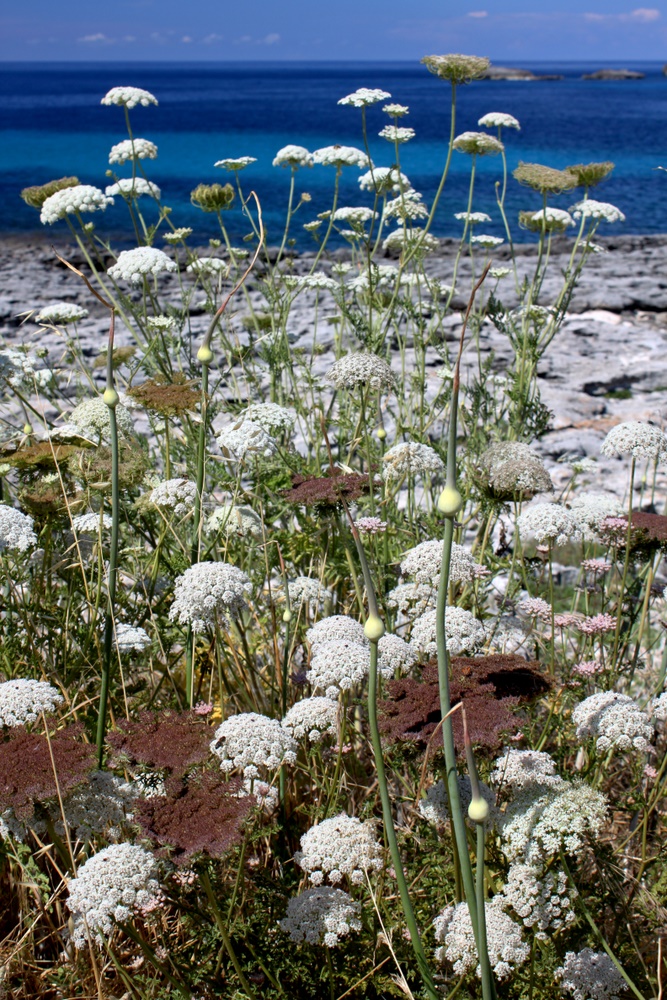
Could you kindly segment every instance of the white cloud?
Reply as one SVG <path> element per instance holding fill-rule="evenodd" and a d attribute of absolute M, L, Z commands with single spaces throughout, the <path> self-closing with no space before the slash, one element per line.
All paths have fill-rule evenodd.
<path fill-rule="evenodd" d="M 467 16 L 471 18 L 482 19 L 480 18 L 485 18 L 488 16 L 488 12 L 485 10 L 480 10 L 478 11 L 474 11 L 468 12 Z"/>
<path fill-rule="evenodd" d="M 130 35 L 126 35 L 128 36 L 124 36 L 123 41 L 128 43 L 132 43 L 137 41 L 137 40 L 136 36 Z"/>
<path fill-rule="evenodd" d="M 208 45 L 217 43 L 223 40 L 223 35 L 216 33 L 211 33 L 203 38 L 203 43 Z"/>
<path fill-rule="evenodd" d="M 76 40 L 80 43 L 93 44 L 98 43 L 111 44 L 114 40 L 105 35 L 104 33 L 99 32 L 97 33 L 91 34 L 81 37 Z"/>
<path fill-rule="evenodd" d="M 610 14 L 593 13 L 591 12 L 584 13 L 583 17 L 587 22 L 600 23 L 625 23 L 629 22 L 644 23 L 650 23 L 660 19 L 661 15 L 660 10 L 653 8 L 638 8 L 628 13 Z"/>
<path fill-rule="evenodd" d="M 266 45 L 272 45 L 277 44 L 280 40 L 281 36 L 277 33 L 269 33 L 262 39 L 262 43 Z"/>
<path fill-rule="evenodd" d="M 193 40 L 191 36 L 185 35 L 184 35 L 181 40 L 184 43 L 192 43 Z"/>
<path fill-rule="evenodd" d="M 637 20 L 643 22 L 651 22 L 660 19 L 661 15 L 659 10 L 654 8 L 639 8 L 632 11 L 630 16 L 633 20 Z"/>

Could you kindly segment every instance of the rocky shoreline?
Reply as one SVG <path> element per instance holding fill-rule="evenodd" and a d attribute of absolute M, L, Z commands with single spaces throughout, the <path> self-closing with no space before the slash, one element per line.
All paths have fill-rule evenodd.
<path fill-rule="evenodd" d="M 553 416 L 550 429 L 538 445 L 558 486 L 567 480 L 571 466 L 561 463 L 564 455 L 597 458 L 597 468 L 587 475 L 590 489 L 613 492 L 622 497 L 627 490 L 627 463 L 602 458 L 599 454 L 600 443 L 612 425 L 627 419 L 649 420 L 664 426 L 667 422 L 667 235 L 628 235 L 603 239 L 604 251 L 592 257 L 571 300 L 563 327 L 545 354 L 539 369 L 540 391 Z M 104 350 L 108 321 L 104 310 L 76 277 L 57 261 L 50 243 L 17 237 L 0 238 L 0 347 L 26 345 L 45 347 L 56 366 L 65 349 L 65 336 L 43 328 L 21 315 L 57 301 L 73 302 L 88 308 L 90 315 L 77 326 L 82 352 L 89 363 Z M 288 324 L 289 340 L 297 347 L 312 348 L 316 296 L 306 292 L 296 298 Z M 334 328 L 328 320 L 336 310 L 330 295 L 321 292 L 318 311 L 316 374 L 323 373 L 333 360 Z M 554 240 L 549 273 L 543 287 L 541 303 L 548 307 L 557 297 L 572 241 Z M 493 369 L 501 374 L 511 354 L 506 340 L 488 320 L 480 333 L 481 356 L 494 352 Z M 456 241 L 443 239 L 440 251 L 426 259 L 429 274 L 446 283 L 452 278 Z M 198 339 L 208 322 L 203 293 L 196 293 L 191 306 L 193 337 Z M 446 320 L 447 339 L 457 340 L 465 298 L 454 299 L 454 313 Z M 529 272 L 534 265 L 535 245 L 516 246 L 519 275 Z M 439 381 L 442 364 L 435 350 L 428 349 L 426 375 L 434 391 Z M 500 280 L 497 293 L 506 308 L 512 308 L 517 301 L 511 276 Z M 172 275 L 160 277 L 165 300 L 178 298 L 178 284 Z M 471 276 L 469 259 L 462 259 L 457 285 L 465 296 Z M 297 275 L 311 269 L 312 253 L 296 257 L 292 265 Z M 234 324 L 243 339 L 243 315 L 248 311 L 241 298 L 237 299 Z M 120 346 L 134 342 L 130 332 L 119 322 L 116 341 Z M 667 497 L 667 470 L 658 472 L 657 490 L 660 497 Z M 259 307 L 261 294 L 255 285 L 258 275 L 247 285 L 251 301 Z M 58 249 L 76 264 L 80 259 L 78 252 L 63 243 Z M 494 253 L 494 263 L 501 267 L 510 254 L 503 246 Z M 476 350 L 470 349 L 463 361 L 471 371 L 477 367 Z"/>

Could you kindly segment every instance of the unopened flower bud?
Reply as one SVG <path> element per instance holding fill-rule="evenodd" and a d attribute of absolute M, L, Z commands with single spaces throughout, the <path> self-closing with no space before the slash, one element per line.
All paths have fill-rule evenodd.
<path fill-rule="evenodd" d="M 489 813 L 489 806 L 486 800 L 481 797 L 472 799 L 468 808 L 468 817 L 474 822 L 480 824 L 487 820 Z"/>
<path fill-rule="evenodd" d="M 387 437 L 387 433 L 384 427 L 379 427 L 376 432 L 376 436 L 380 441 L 384 441 Z"/>
<path fill-rule="evenodd" d="M 200 184 L 191 192 L 191 203 L 205 212 L 217 212 L 226 210 L 230 208 L 235 196 L 234 190 L 230 184 L 222 185 L 217 183 L 212 185 Z"/>
<path fill-rule="evenodd" d="M 438 500 L 438 510 L 447 517 L 453 517 L 460 511 L 463 505 L 463 498 L 456 487 L 447 486 L 442 492 Z"/>
<path fill-rule="evenodd" d="M 364 634 L 368 640 L 377 642 L 385 634 L 385 628 L 383 623 L 377 615 L 371 614 L 366 621 L 364 628 Z"/>
<path fill-rule="evenodd" d="M 103 402 L 110 408 L 114 408 L 118 405 L 119 399 L 117 391 L 113 388 L 106 388 L 103 394 Z"/>
<path fill-rule="evenodd" d="M 26 422 L 24 425 L 23 430 L 23 434 L 27 436 L 29 436 L 33 433 L 33 429 L 30 423 Z"/>
<path fill-rule="evenodd" d="M 209 346 L 203 344 L 199 349 L 197 354 L 197 358 L 199 362 L 203 364 L 210 365 L 213 360 L 213 353 Z"/>
<path fill-rule="evenodd" d="M 292 619 L 292 612 L 289 610 L 285 610 L 282 615 L 282 619 L 285 624 L 288 624 Z"/>

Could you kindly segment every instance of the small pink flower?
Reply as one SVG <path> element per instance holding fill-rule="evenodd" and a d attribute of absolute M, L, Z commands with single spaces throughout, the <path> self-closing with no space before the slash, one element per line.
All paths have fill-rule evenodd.
<path fill-rule="evenodd" d="M 650 779 L 654 779 L 658 777 L 658 772 L 655 768 L 650 765 L 646 765 L 644 768 L 644 775 Z"/>
<path fill-rule="evenodd" d="M 578 626 L 579 630 L 585 634 L 589 635 L 600 634 L 607 632 L 614 631 L 617 626 L 617 617 L 607 614 L 600 614 L 579 621 Z"/>
<path fill-rule="evenodd" d="M 566 628 L 574 626 L 578 624 L 580 620 L 578 616 L 572 613 L 562 613 L 554 616 L 554 626 L 557 628 Z"/>
<path fill-rule="evenodd" d="M 544 620 L 549 620 L 551 616 L 551 604 L 540 598 L 527 598 L 520 602 L 518 606 L 520 612 L 529 617 L 535 617 Z"/>
<path fill-rule="evenodd" d="M 366 534 L 373 535 L 384 532 L 387 526 L 387 522 L 383 521 L 377 517 L 369 517 L 360 518 L 354 522 L 355 527 L 361 532 Z"/>
<path fill-rule="evenodd" d="M 198 715 L 206 716 L 212 713 L 214 709 L 214 704 L 201 701 L 194 707 L 193 711 Z"/>
<path fill-rule="evenodd" d="M 582 561 L 581 566 L 584 572 L 590 573 L 594 575 L 601 575 L 612 569 L 613 564 L 603 559 L 597 558 L 587 559 Z"/>
<path fill-rule="evenodd" d="M 584 677 L 590 677 L 603 670 L 602 664 L 601 664 L 596 661 L 583 661 L 573 666 L 572 671 Z"/>

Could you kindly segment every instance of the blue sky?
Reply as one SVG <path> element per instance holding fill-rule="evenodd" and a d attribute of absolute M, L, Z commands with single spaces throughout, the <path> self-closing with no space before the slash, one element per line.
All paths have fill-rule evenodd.
<path fill-rule="evenodd" d="M 233 60 L 416 59 L 429 52 L 460 51 L 490 56 L 494 61 L 532 62 L 554 60 L 626 62 L 667 59 L 667 2 L 638 6 L 631 0 L 424 0 L 306 0 L 186 0 L 114 0 L 104 5 L 86 0 L 16 0 L 0 14 L 0 60 L 142 60 Z"/>

